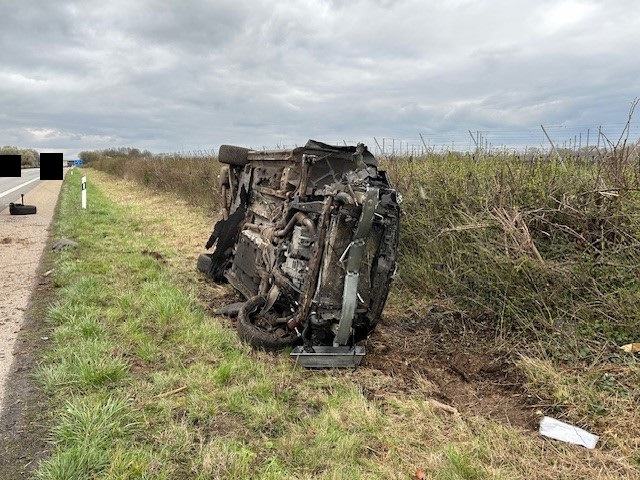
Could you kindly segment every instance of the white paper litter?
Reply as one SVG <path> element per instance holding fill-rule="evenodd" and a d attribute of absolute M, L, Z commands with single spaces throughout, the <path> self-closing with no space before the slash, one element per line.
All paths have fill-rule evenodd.
<path fill-rule="evenodd" d="M 583 446 L 589 449 L 594 449 L 599 437 L 573 425 L 546 416 L 541 419 L 539 433 L 544 436 L 574 444 Z"/>

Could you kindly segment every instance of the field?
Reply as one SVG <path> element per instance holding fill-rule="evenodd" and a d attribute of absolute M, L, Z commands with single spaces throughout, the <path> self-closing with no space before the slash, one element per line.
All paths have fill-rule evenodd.
<path fill-rule="evenodd" d="M 303 371 L 285 356 L 253 351 L 237 340 L 230 321 L 212 315 L 212 308 L 237 299 L 229 287 L 207 284 L 193 266 L 219 210 L 212 190 L 219 166 L 215 159 L 96 157 L 88 167 L 90 209 L 78 210 L 79 184 L 64 182 L 55 235 L 77 240 L 81 246 L 55 260 L 53 304 L 47 314 L 54 346 L 45 353 L 36 377 L 51 400 L 51 455 L 38 467 L 38 478 L 425 478 L 448 479 L 520 478 L 631 478 L 640 476 L 640 413 L 640 368 L 637 355 L 622 352 L 620 345 L 640 341 L 640 163 L 626 148 L 594 161 L 577 158 L 558 160 L 504 156 L 477 158 L 455 153 L 383 160 L 404 199 L 399 272 L 380 329 L 366 342 L 370 353 L 357 371 Z M 542 414 L 574 423 L 602 437 L 594 452 L 542 438 L 535 431 Z"/>

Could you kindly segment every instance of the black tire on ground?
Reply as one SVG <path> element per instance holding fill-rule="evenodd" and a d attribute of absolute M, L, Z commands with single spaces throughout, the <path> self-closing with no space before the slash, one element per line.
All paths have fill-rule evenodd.
<path fill-rule="evenodd" d="M 239 337 L 253 347 L 268 350 L 280 350 L 294 345 L 298 342 L 298 338 L 293 334 L 283 337 L 277 337 L 256 326 L 251 319 L 256 310 L 262 307 L 265 302 L 265 297 L 258 295 L 249 299 L 239 310 L 236 325 Z"/>
<path fill-rule="evenodd" d="M 37 208 L 33 205 L 28 205 L 10 203 L 10 215 L 27 215 L 36 214 Z"/>
<path fill-rule="evenodd" d="M 200 254 L 197 261 L 197 269 L 201 272 L 207 275 L 209 275 L 211 268 L 212 264 L 212 260 L 209 254 Z"/>
<path fill-rule="evenodd" d="M 251 150 L 247 148 L 228 145 L 221 145 L 219 149 L 218 158 L 219 162 L 232 165 L 243 166 L 248 163 L 248 158 L 247 153 Z"/>

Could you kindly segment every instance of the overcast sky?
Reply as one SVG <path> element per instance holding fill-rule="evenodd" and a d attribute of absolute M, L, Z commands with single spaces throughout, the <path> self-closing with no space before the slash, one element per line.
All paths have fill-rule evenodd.
<path fill-rule="evenodd" d="M 332 143 L 397 139 L 418 145 L 420 132 L 429 144 L 458 142 L 455 147 L 468 148 L 470 131 L 482 130 L 497 144 L 539 140 L 541 123 L 549 126 L 558 143 L 577 132 L 604 125 L 612 136 L 623 128 L 631 101 L 640 94 L 640 3 L 636 0 L 323 0 L 233 1 L 109 0 L 90 1 L 0 0 L 0 144 L 63 152 L 70 159 L 81 150 L 128 146 L 159 152 L 210 150 L 227 143 L 257 148 L 301 144 L 310 138 Z"/>

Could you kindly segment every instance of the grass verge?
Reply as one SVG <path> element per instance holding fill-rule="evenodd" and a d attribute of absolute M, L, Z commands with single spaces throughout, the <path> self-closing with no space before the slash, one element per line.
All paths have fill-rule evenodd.
<path fill-rule="evenodd" d="M 371 396 L 367 392 L 384 390 L 396 381 L 382 370 L 360 369 L 354 372 L 312 372 L 299 369 L 285 356 L 253 351 L 238 341 L 234 331 L 222 320 L 209 316 L 200 298 L 206 290 L 211 298 L 229 295 L 228 290 L 200 282 L 194 268 L 195 258 L 213 220 L 173 195 L 157 195 L 135 185 L 89 170 L 87 212 L 78 209 L 79 185 L 66 181 L 63 188 L 54 234 L 79 241 L 79 249 L 63 252 L 55 263 L 56 302 L 47 315 L 52 328 L 53 347 L 47 353 L 37 376 L 52 399 L 52 457 L 41 463 L 37 475 L 40 479 L 87 478 L 275 478 L 413 478 L 418 468 L 434 479 L 534 478 L 630 478 L 639 473 L 625 441 L 594 452 L 541 440 L 536 434 L 473 415 L 457 415 L 439 411 L 427 400 L 426 379 L 418 378 L 412 391 Z"/>

